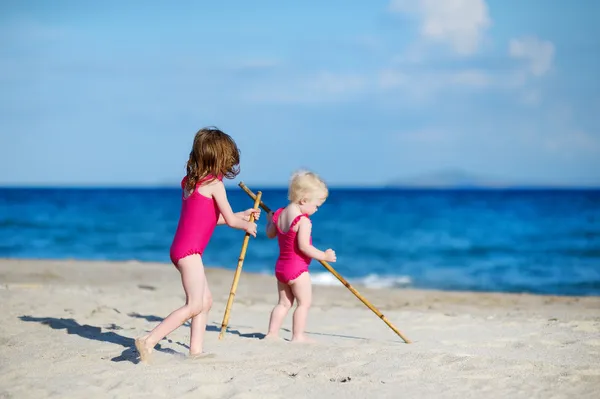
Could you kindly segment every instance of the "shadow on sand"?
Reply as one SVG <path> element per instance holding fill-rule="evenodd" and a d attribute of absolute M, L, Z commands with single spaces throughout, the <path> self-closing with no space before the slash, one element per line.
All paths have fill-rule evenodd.
<path fill-rule="evenodd" d="M 243 338 L 258 339 L 263 339 L 266 335 L 263 333 L 258 332 L 248 333 L 242 333 L 238 330 L 228 327 L 226 333 L 239 336 Z M 368 340 L 368 338 L 347 335 L 313 332 L 309 332 L 305 332 L 310 335 L 325 336 L 359 340 Z M 144 319 L 150 322 L 161 322 L 165 319 L 152 315 L 143 315 L 136 313 L 127 313 L 131 317 Z M 220 333 L 221 323 L 213 321 L 211 324 L 207 325 L 206 331 L 215 332 Z M 291 334 L 293 332 L 286 328 L 281 328 L 282 331 L 285 331 Z M 191 323 L 187 322 L 183 324 L 189 327 Z M 177 343 L 187 348 L 189 346 L 179 343 Z M 238 326 L 240 327 L 251 328 L 248 326 Z"/>
<path fill-rule="evenodd" d="M 226 333 L 239 336 L 243 338 L 260 339 L 264 338 L 265 334 L 258 332 L 251 333 L 247 333 L 241 334 L 238 330 L 227 328 Z M 160 317 L 152 315 L 143 315 L 133 312 L 135 313 L 128 313 L 128 316 L 136 318 L 144 319 L 150 322 L 162 322 L 164 319 Z M 215 332 L 220 333 L 220 323 L 212 322 L 211 324 L 207 324 L 206 331 L 211 332 Z M 190 321 L 184 323 L 184 326 L 190 327 Z M 189 347 L 185 344 L 177 343 L 187 348 Z"/>
<path fill-rule="evenodd" d="M 18 318 L 26 322 L 36 322 L 48 326 L 53 329 L 59 330 L 64 329 L 70 334 L 77 335 L 84 338 L 103 342 L 107 342 L 121 346 L 126 348 L 120 355 L 110 360 L 116 362 L 125 361 L 129 361 L 135 364 L 139 363 L 139 357 L 135 345 L 134 339 L 120 335 L 112 331 L 103 333 L 100 327 L 80 324 L 72 318 L 35 317 L 25 315 Z M 183 354 L 168 348 L 162 348 L 160 344 L 154 348 L 158 351 L 175 355 L 183 356 Z M 112 329 L 121 329 L 117 326 L 113 326 Z"/>
<path fill-rule="evenodd" d="M 243 338 L 257 339 L 261 339 L 265 338 L 265 334 L 260 332 L 246 333 L 242 333 L 238 330 L 227 328 L 227 333 L 230 334 L 239 336 Z M 312 332 L 307 331 L 307 335 L 326 336 L 348 339 L 363 340 L 368 340 L 368 338 L 339 334 Z M 128 316 L 136 318 L 141 318 L 151 322 L 160 322 L 164 320 L 163 318 L 152 315 L 143 315 L 136 313 L 129 313 Z M 206 331 L 215 332 L 220 333 L 221 323 L 213 321 L 211 324 L 207 325 Z M 281 328 L 282 331 L 285 331 L 291 334 L 292 330 L 285 328 Z M 189 327 L 191 323 L 187 322 L 183 324 Z M 186 344 L 178 343 L 180 345 L 189 348 Z M 250 327 L 246 326 L 239 326 L 242 327 Z M 290 339 L 284 339 L 288 341 Z"/>
<path fill-rule="evenodd" d="M 139 355 L 135 347 L 135 339 L 121 335 L 111 331 L 103 332 L 101 327 L 80 324 L 72 318 L 36 317 L 24 315 L 18 318 L 25 322 L 34 322 L 49 326 L 50 328 L 58 330 L 65 329 L 67 333 L 79 336 L 87 339 L 119 345 L 125 348 L 120 355 L 112 358 L 111 361 L 116 362 L 127 361 L 137 364 L 139 361 Z M 265 334 L 258 332 L 246 333 L 242 333 L 238 330 L 228 328 L 226 332 L 243 338 L 254 339 L 261 339 L 265 338 Z M 128 313 L 130 317 L 146 319 L 149 322 L 161 322 L 163 318 L 151 315 L 141 315 L 137 313 Z M 178 356 L 184 356 L 186 355 L 169 348 L 162 348 L 159 343 L 155 348 L 157 351 Z M 365 340 L 367 338 L 321 333 L 313 333 L 307 332 L 308 334 L 315 335 L 331 336 L 354 339 Z M 206 331 L 220 333 L 220 323 L 214 322 L 211 324 L 207 325 Z M 122 328 L 112 323 L 107 329 L 114 330 L 119 330 Z M 180 342 L 175 343 L 189 350 L 189 346 Z M 187 322 L 183 324 L 189 327 L 191 323 Z M 165 338 L 170 343 L 174 343 L 171 339 Z M 291 332 L 290 330 L 283 328 L 284 331 Z"/>

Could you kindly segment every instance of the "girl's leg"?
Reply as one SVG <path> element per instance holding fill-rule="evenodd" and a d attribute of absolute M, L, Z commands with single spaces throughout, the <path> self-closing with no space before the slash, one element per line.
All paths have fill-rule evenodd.
<path fill-rule="evenodd" d="M 205 333 L 208 315 L 209 312 L 212 306 L 212 295 L 209 289 L 206 277 L 205 280 L 205 284 L 203 302 L 202 311 L 197 315 L 192 318 L 191 323 L 190 344 L 190 348 L 189 352 L 191 356 L 200 355 L 203 350 L 203 341 Z"/>
<path fill-rule="evenodd" d="M 306 336 L 304 331 L 306 326 L 308 311 L 311 305 L 312 297 L 312 287 L 309 272 L 303 273 L 297 278 L 290 283 L 292 292 L 297 301 L 297 306 L 293 316 L 293 329 L 292 342 L 314 342 Z"/>
<path fill-rule="evenodd" d="M 294 299 L 290 286 L 277 280 L 277 285 L 279 296 L 279 301 L 272 311 L 269 323 L 269 331 L 265 338 L 278 338 L 280 328 L 287 314 L 293 303 Z"/>
<path fill-rule="evenodd" d="M 180 271 L 182 282 L 186 297 L 186 304 L 170 314 L 146 336 L 136 339 L 135 344 L 142 361 L 146 361 L 149 357 L 152 350 L 157 343 L 181 325 L 187 320 L 195 316 L 201 312 L 203 308 L 203 301 L 206 284 L 203 264 L 200 255 L 191 255 L 182 259 L 178 263 L 178 270 Z"/>

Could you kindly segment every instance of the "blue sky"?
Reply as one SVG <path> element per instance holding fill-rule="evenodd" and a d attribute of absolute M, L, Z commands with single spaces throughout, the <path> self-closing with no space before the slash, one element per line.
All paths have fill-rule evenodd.
<path fill-rule="evenodd" d="M 600 14 L 599 1 L 494 0 L 282 1 L 165 2 L 153 1 L 2 1 L 0 7 L 0 185 L 130 185 L 179 184 L 194 134 L 201 126 L 216 125 L 233 136 L 242 150 L 242 173 L 238 179 L 254 185 L 285 185 L 291 172 L 301 166 L 317 171 L 332 185 L 379 185 L 396 178 L 410 177 L 451 169 L 517 182 L 552 184 L 600 184 L 600 78 L 600 30 L 593 17 Z"/>

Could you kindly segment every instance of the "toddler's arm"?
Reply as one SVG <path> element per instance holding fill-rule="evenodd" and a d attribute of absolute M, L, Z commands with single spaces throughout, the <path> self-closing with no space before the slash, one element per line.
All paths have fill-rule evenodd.
<path fill-rule="evenodd" d="M 223 218 L 226 224 L 230 227 L 243 230 L 255 237 L 257 228 L 256 223 L 247 221 L 235 215 L 228 201 L 224 184 L 220 181 L 214 185 L 212 195 L 215 200 Z"/>
<path fill-rule="evenodd" d="M 335 252 L 331 249 L 327 249 L 326 251 L 322 251 L 310 244 L 310 236 L 312 228 L 312 224 L 310 220 L 302 217 L 298 224 L 298 229 L 297 236 L 299 249 L 307 256 L 317 260 L 335 262 L 336 258 Z"/>

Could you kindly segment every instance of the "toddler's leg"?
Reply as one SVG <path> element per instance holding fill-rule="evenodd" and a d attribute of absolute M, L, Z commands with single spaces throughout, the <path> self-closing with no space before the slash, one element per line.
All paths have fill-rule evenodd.
<path fill-rule="evenodd" d="M 205 280 L 205 284 L 203 302 L 202 311 L 197 315 L 192 318 L 191 322 L 190 345 L 190 351 L 189 349 L 190 356 L 200 355 L 203 350 L 203 341 L 205 333 L 208 315 L 209 312 L 212 306 L 212 295 L 209 289 L 206 277 Z"/>
<path fill-rule="evenodd" d="M 309 272 L 303 273 L 297 278 L 291 282 L 291 289 L 293 294 L 297 301 L 297 306 L 293 316 L 293 329 L 292 342 L 314 342 L 304 334 L 309 309 L 311 305 L 312 297 L 312 287 Z"/>
<path fill-rule="evenodd" d="M 182 283 L 186 296 L 186 304 L 170 314 L 146 336 L 136 339 L 135 343 L 142 361 L 147 361 L 155 345 L 167 335 L 183 324 L 187 320 L 199 314 L 203 308 L 203 301 L 206 284 L 203 264 L 200 255 L 191 255 L 178 261 L 178 269 L 181 275 Z"/>
<path fill-rule="evenodd" d="M 265 338 L 278 338 L 280 328 L 286 316 L 294 301 L 294 297 L 290 286 L 277 280 L 277 285 L 279 296 L 279 301 L 272 311 L 269 324 L 269 331 Z"/>

